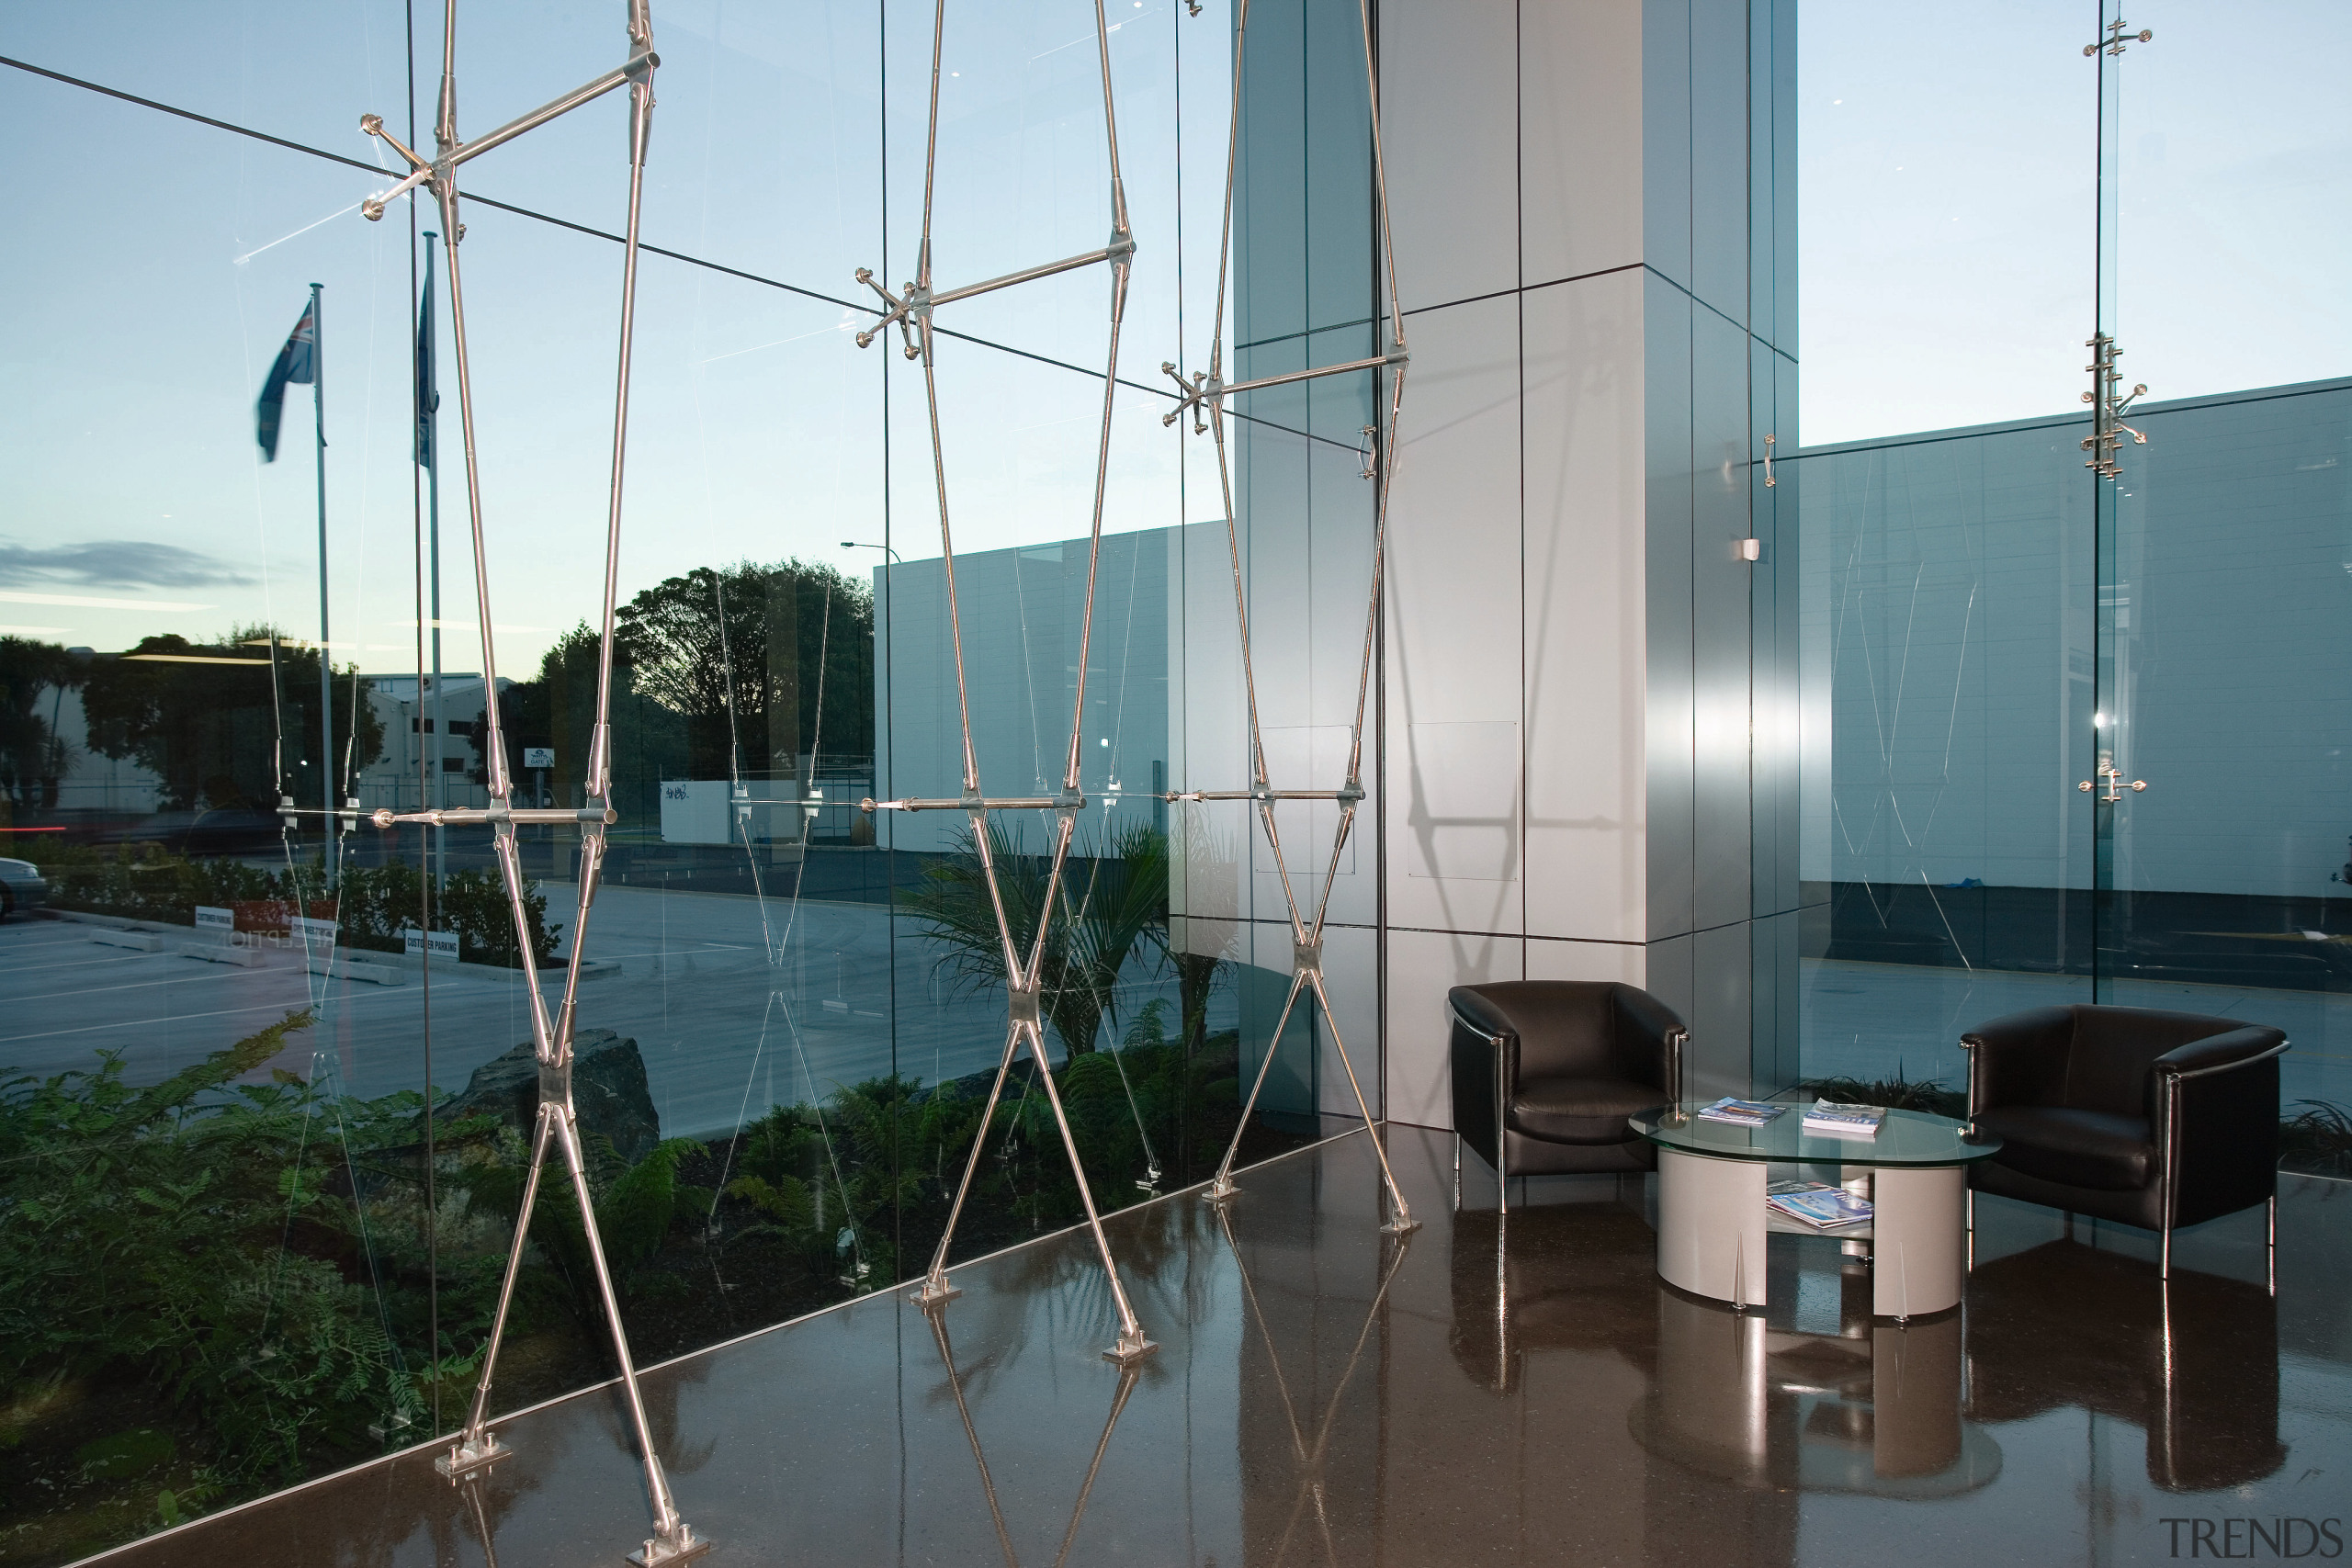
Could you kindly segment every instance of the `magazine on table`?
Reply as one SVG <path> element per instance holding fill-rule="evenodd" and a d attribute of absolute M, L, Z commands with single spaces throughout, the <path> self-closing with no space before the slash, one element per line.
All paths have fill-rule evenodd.
<path fill-rule="evenodd" d="M 1801 1126 L 1809 1134 L 1867 1139 L 1875 1137 L 1885 1114 L 1884 1108 L 1872 1106 L 1817 1100 L 1814 1106 L 1806 1111 Z"/>
<path fill-rule="evenodd" d="M 1781 1114 L 1786 1107 L 1767 1102 L 1724 1097 L 1697 1111 L 1696 1117 L 1752 1128 L 1759 1127 Z"/>
<path fill-rule="evenodd" d="M 1873 1216 L 1872 1204 L 1842 1189 L 1819 1183 L 1790 1181 L 1770 1184 L 1767 1190 L 1767 1204 L 1776 1212 L 1820 1231 L 1844 1230 L 1870 1223 Z"/>

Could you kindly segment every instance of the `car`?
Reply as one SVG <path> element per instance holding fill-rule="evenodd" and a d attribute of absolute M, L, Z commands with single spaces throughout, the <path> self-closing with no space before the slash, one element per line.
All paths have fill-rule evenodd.
<path fill-rule="evenodd" d="M 0 858 L 0 919 L 15 913 L 40 908 L 47 904 L 48 883 L 34 863 L 20 859 Z"/>

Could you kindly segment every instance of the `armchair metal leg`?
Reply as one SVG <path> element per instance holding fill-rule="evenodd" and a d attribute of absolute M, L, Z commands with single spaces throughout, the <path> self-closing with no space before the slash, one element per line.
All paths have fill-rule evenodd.
<path fill-rule="evenodd" d="M 2171 1215 L 2167 1212 L 2161 1235 L 2160 1268 L 2160 1279 L 2168 1281 L 2169 1278 L 2173 1228 Z"/>
<path fill-rule="evenodd" d="M 1453 1136 L 1453 1208 L 1454 1213 L 1459 1213 L 1461 1206 L 1461 1156 L 1462 1142 L 1458 1130 Z"/>
<path fill-rule="evenodd" d="M 2267 1274 L 2268 1293 L 2275 1298 L 2277 1292 L 2276 1268 L 2276 1243 L 2278 1200 L 2275 1191 L 2267 1201 Z"/>
<path fill-rule="evenodd" d="M 1964 1223 L 1965 1228 L 1965 1242 L 1964 1272 L 1973 1272 L 1974 1258 L 1975 1227 L 1974 1205 L 1974 1190 L 1972 1186 L 1966 1192 Z"/>

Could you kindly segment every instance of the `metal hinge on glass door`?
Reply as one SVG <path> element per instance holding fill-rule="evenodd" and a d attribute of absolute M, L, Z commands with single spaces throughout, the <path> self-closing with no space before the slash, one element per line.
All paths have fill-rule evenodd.
<path fill-rule="evenodd" d="M 2144 383 L 2135 384 L 2128 394 L 2118 395 L 2120 378 L 2115 364 L 2121 352 L 2111 336 L 2101 332 L 2086 344 L 2093 350 L 2093 362 L 2086 367 L 2092 378 L 2092 389 L 2082 396 L 2094 409 L 2093 434 L 2081 442 L 2081 448 L 2093 454 L 2086 465 L 2101 477 L 2111 479 L 2120 474 L 2115 453 L 2127 434 L 2135 445 L 2146 445 L 2146 435 L 2122 422 L 2135 400 L 2149 390 Z"/>

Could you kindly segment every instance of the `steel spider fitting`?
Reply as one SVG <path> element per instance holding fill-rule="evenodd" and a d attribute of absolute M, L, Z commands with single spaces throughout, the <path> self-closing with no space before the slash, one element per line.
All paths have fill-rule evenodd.
<path fill-rule="evenodd" d="M 915 276 L 894 294 L 863 267 L 855 276 L 879 296 L 883 306 L 875 326 L 855 335 L 859 348 L 868 346 L 893 323 L 899 328 L 905 355 L 922 368 L 958 702 L 962 753 L 962 793 L 955 798 L 862 800 L 863 812 L 949 810 L 966 813 L 994 915 L 1007 987 L 1007 1033 L 997 1071 L 942 1235 L 914 1301 L 933 1313 L 959 1292 L 946 1279 L 950 1247 L 1010 1070 L 1023 1046 L 1027 1046 L 1060 1134 L 1118 1314 L 1118 1334 L 1104 1357 L 1125 1366 L 1155 1349 L 1133 1310 L 1110 1248 L 1072 1132 L 1048 1065 L 1042 1030 L 1041 970 L 1079 814 L 1090 804 L 1080 787 L 1081 738 L 1122 321 L 1135 247 L 1121 176 L 1108 41 L 1109 28 L 1102 0 L 1094 4 L 1109 170 L 1110 235 L 1101 248 L 956 288 L 933 288 L 933 228 L 945 0 L 936 0 L 931 76 L 922 231 Z M 936 382 L 933 314 L 938 306 L 1105 262 L 1112 271 L 1108 344 L 1091 524 L 1084 606 L 1066 764 L 1058 794 L 990 798 L 981 792 L 971 726 Z M 1027 954 L 1020 953 L 1005 908 L 987 831 L 990 812 L 1030 809 L 1053 811 L 1057 818 L 1046 891 Z"/>
<path fill-rule="evenodd" d="M 1178 388 L 1178 402 L 1162 422 L 1172 426 L 1190 411 L 1195 433 L 1213 434 L 1227 527 L 1248 715 L 1252 781 L 1247 789 L 1170 791 L 1163 797 L 1172 802 L 1252 801 L 1282 886 L 1293 938 L 1292 984 L 1234 1133 L 1208 1193 L 1219 1203 L 1238 1194 L 1231 1168 L 1289 1018 L 1306 990 L 1314 991 L 1375 1152 L 1392 1211 L 1381 1229 L 1401 1235 L 1418 1225 L 1393 1175 L 1384 1143 L 1333 1014 L 1323 971 L 1323 933 L 1339 863 L 1365 793 L 1361 781 L 1363 732 L 1383 584 L 1385 524 L 1396 463 L 1396 436 L 1408 358 L 1396 277 L 1380 127 L 1378 85 L 1368 0 L 1360 0 L 1379 229 L 1387 274 L 1389 347 L 1381 355 L 1231 383 L 1223 380 L 1225 309 L 1229 268 L 1248 1 L 1238 0 L 1229 140 L 1214 333 L 1208 368 L 1187 379 L 1172 363 L 1161 367 Z M 1366 473 L 1375 483 L 1372 570 L 1347 773 L 1337 790 L 1274 790 L 1264 755 L 1226 431 L 1226 399 L 1243 391 L 1362 371 L 1390 372 L 1385 425 L 1369 456 Z M 1335 802 L 1340 810 L 1333 848 L 1310 919 L 1303 915 L 1276 826 L 1274 807 L 1283 800 Z"/>
<path fill-rule="evenodd" d="M 577 1203 L 645 1474 L 655 1531 L 628 1560 L 653 1568 L 699 1554 L 710 1546 L 680 1517 L 657 1455 L 587 1183 L 571 1086 L 577 998 L 589 921 L 610 826 L 611 697 L 619 543 L 643 175 L 658 57 L 653 52 L 648 0 L 627 0 L 628 55 L 622 66 L 469 142 L 458 138 L 454 68 L 455 0 L 448 0 L 444 14 L 444 62 L 435 130 L 436 152 L 429 161 L 403 145 L 370 113 L 360 123 L 409 163 L 411 174 L 361 205 L 367 219 L 380 220 L 389 200 L 422 186 L 437 200 L 443 223 L 484 682 L 489 805 L 484 808 L 372 814 L 379 829 L 400 822 L 489 825 L 513 917 L 531 1018 L 540 1090 L 529 1168 L 475 1399 L 458 1439 L 435 1465 L 454 1481 L 472 1475 L 512 1452 L 488 1427 L 488 1401 L 541 1177 L 551 1148 L 560 1148 Z M 496 692 L 496 668 L 460 263 L 458 166 L 471 159 L 624 85 L 628 90 L 628 190 L 596 706 L 583 809 L 514 809 Z M 561 1003 L 552 1019 L 539 987 L 514 834 L 517 824 L 576 823 L 582 835 L 578 902 Z"/>

